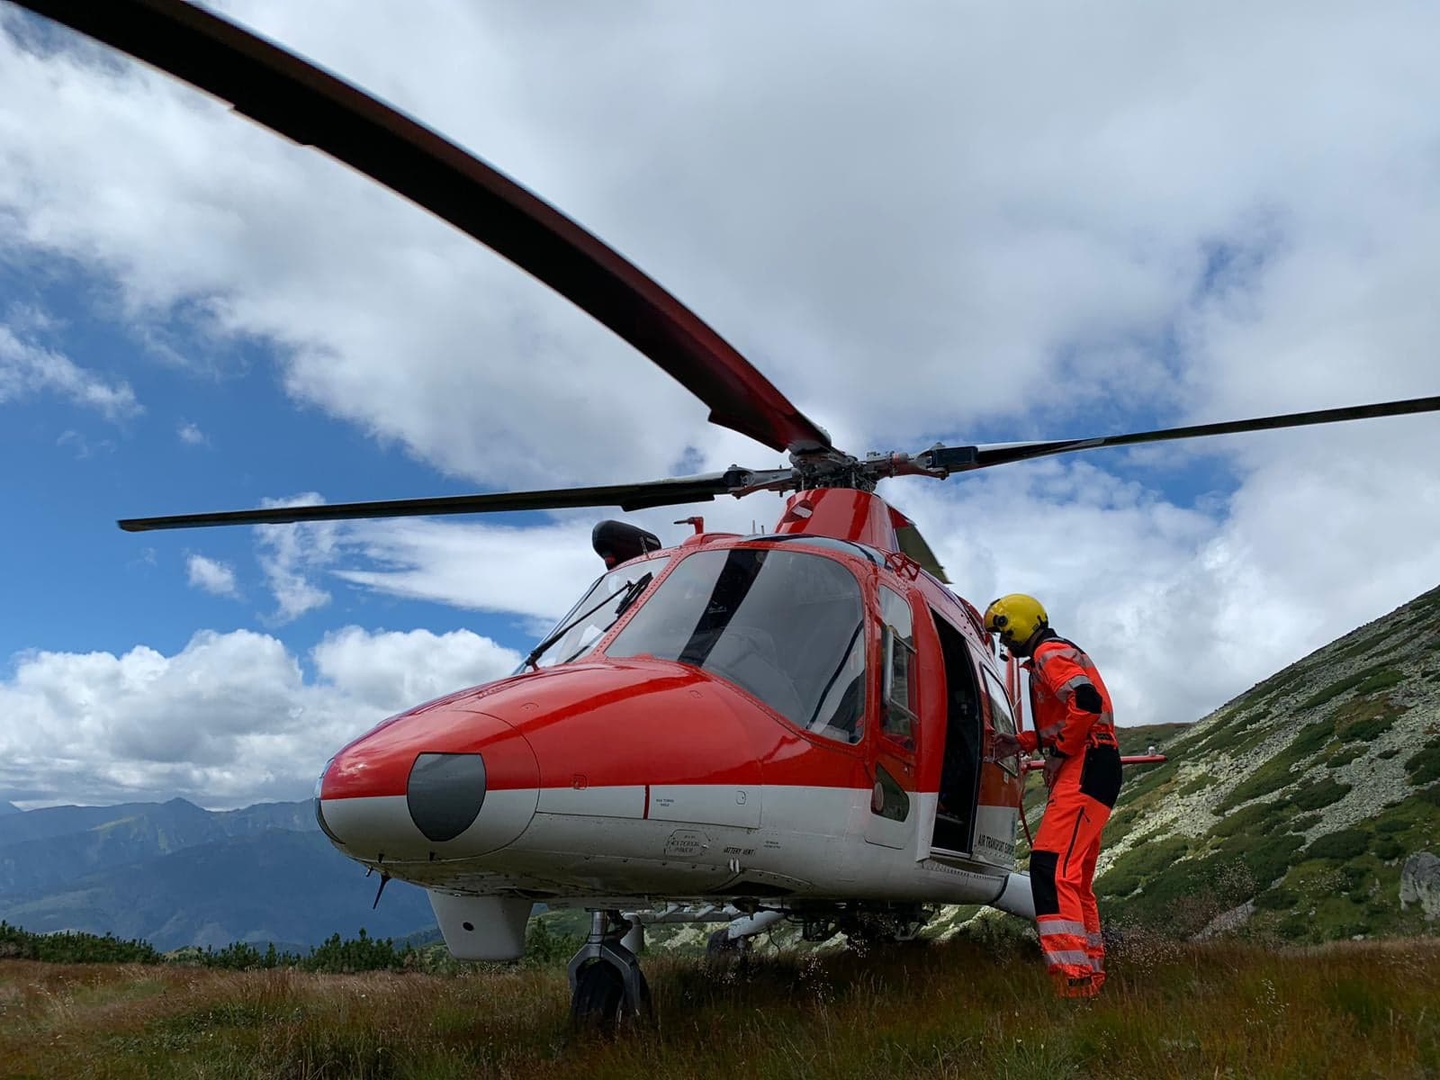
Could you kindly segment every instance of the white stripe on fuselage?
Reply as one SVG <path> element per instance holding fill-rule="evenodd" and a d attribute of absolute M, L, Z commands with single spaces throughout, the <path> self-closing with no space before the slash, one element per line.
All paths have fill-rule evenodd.
<path fill-rule="evenodd" d="M 481 896 L 520 888 L 561 898 L 592 896 L 699 897 L 743 890 L 754 895 L 987 903 L 997 897 L 1013 864 L 1014 808 L 981 806 L 977 814 L 975 857 L 930 854 L 936 794 L 913 794 L 906 822 L 881 821 L 885 835 L 867 840 L 875 825 L 870 789 L 769 785 L 656 785 L 650 789 L 647 819 L 644 786 L 488 791 L 476 821 L 455 839 L 438 843 L 427 840 L 411 821 L 405 796 L 324 800 L 325 820 L 351 857 L 427 887 Z"/>

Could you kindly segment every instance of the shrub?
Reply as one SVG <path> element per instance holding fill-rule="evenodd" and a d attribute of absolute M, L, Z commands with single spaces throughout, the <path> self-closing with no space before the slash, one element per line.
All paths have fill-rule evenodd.
<path fill-rule="evenodd" d="M 528 963 L 543 966 L 566 964 L 577 953 L 584 941 L 581 937 L 556 932 L 545 919 L 533 919 L 525 943 L 524 960 Z"/>
<path fill-rule="evenodd" d="M 413 950 L 407 947 L 397 951 L 391 939 L 370 938 L 362 927 L 356 939 L 342 940 L 338 933 L 334 934 L 323 943 L 313 948 L 308 956 L 299 962 L 298 966 L 307 971 L 329 973 L 348 973 L 381 970 L 400 970 L 406 966 L 406 959 Z"/>
<path fill-rule="evenodd" d="M 1291 890 L 1283 887 L 1277 887 L 1266 890 L 1256 897 L 1254 903 L 1257 908 L 1269 910 L 1287 910 L 1292 908 L 1299 902 L 1300 898 L 1298 894 Z"/>
<path fill-rule="evenodd" d="M 1252 878 L 1255 885 L 1263 887 L 1283 876 L 1303 843 L 1303 838 L 1292 833 L 1283 833 L 1273 836 L 1244 836 L 1231 839 L 1221 847 L 1218 857 L 1237 862 L 1242 865 Z"/>
<path fill-rule="evenodd" d="M 1355 858 L 1365 853 L 1370 847 L 1370 834 L 1367 830 L 1351 828 L 1320 836 L 1313 841 L 1307 850 L 1307 855 L 1311 857 L 1344 860 Z"/>
<path fill-rule="evenodd" d="M 1096 882 L 1097 889 L 1106 896 L 1127 896 L 1148 879 L 1167 868 L 1188 851 L 1189 843 L 1185 837 L 1171 837 L 1160 841 L 1142 842 L 1120 856 Z"/>
<path fill-rule="evenodd" d="M 1412 782 L 1418 785 L 1440 779 L 1440 746 L 1433 742 L 1408 759 L 1404 766 Z"/>
<path fill-rule="evenodd" d="M 1358 742 L 1369 743 L 1392 727 L 1398 713 L 1382 713 L 1374 716 L 1365 716 L 1339 726 L 1337 733 L 1342 741 L 1351 743 Z"/>
<path fill-rule="evenodd" d="M 1211 786 L 1218 782 L 1218 778 L 1207 773 L 1202 773 L 1184 784 L 1174 793 L 1178 798 L 1195 793 Z"/>
<path fill-rule="evenodd" d="M 1387 861 L 1396 859 L 1405 854 L 1405 846 L 1392 836 L 1383 836 L 1376 839 L 1371 847 L 1371 851 L 1376 857 Z"/>
<path fill-rule="evenodd" d="M 0 957 L 35 960 L 60 963 L 159 963 L 163 957 L 148 943 L 140 940 L 122 940 L 109 933 L 102 936 L 82 932 L 32 933 L 0 920 Z"/>
<path fill-rule="evenodd" d="M 277 967 L 298 965 L 301 959 L 295 954 L 277 952 L 274 943 L 269 943 L 263 954 L 255 945 L 243 942 L 234 942 L 217 951 L 209 948 L 198 958 L 203 966 L 232 970 L 242 970 L 273 969 Z"/>
<path fill-rule="evenodd" d="M 1299 833 L 1307 831 L 1322 820 L 1322 815 L 1312 813 L 1300 815 L 1292 819 L 1287 825 L 1287 830 L 1292 832 Z"/>
<path fill-rule="evenodd" d="M 1266 831 L 1274 827 L 1277 819 L 1289 814 L 1290 808 L 1281 802 L 1273 801 L 1254 804 L 1230 813 L 1210 829 L 1210 835 L 1218 837 L 1227 837 L 1254 831 Z"/>
<path fill-rule="evenodd" d="M 1404 681 L 1405 675 L 1396 669 L 1389 669 L 1371 676 L 1355 686 L 1355 692 L 1357 696 L 1364 696 L 1393 686 Z"/>
<path fill-rule="evenodd" d="M 1317 810 L 1337 802 L 1351 790 L 1351 785 L 1338 782 L 1331 778 L 1327 777 L 1319 781 L 1305 785 L 1296 791 L 1291 800 L 1294 805 L 1304 810 Z"/>
<path fill-rule="evenodd" d="M 1352 745 L 1339 750 L 1325 761 L 1325 767 L 1332 769 L 1339 768 L 1365 755 L 1366 749 L 1364 745 Z"/>
<path fill-rule="evenodd" d="M 1305 725 L 1290 744 L 1234 788 L 1217 809 L 1224 811 L 1248 801 L 1271 793 L 1291 783 L 1296 777 L 1291 770 L 1294 765 L 1312 760 L 1315 755 L 1334 735 L 1335 726 L 1333 719 L 1325 719 Z"/>
<path fill-rule="evenodd" d="M 1398 676 L 1395 680 L 1383 685 L 1392 685 L 1404 677 L 1386 664 L 1379 664 L 1362 670 L 1327 686 L 1299 704 L 1296 711 L 1311 709 L 1327 703 L 1342 693 L 1367 684 L 1370 680 L 1393 675 Z"/>
<path fill-rule="evenodd" d="M 1103 905 L 1102 916 L 1111 919 L 1121 926 L 1144 927 L 1170 937 L 1186 938 L 1204 928 L 1212 919 L 1254 894 L 1254 879 L 1238 860 L 1227 860 L 1211 855 L 1201 859 L 1182 859 L 1146 883 L 1143 892 L 1120 900 L 1112 900 Z"/>

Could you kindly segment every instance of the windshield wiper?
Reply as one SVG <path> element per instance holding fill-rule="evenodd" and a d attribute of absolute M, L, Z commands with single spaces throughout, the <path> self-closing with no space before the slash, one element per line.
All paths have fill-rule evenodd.
<path fill-rule="evenodd" d="M 610 593 L 594 606 L 555 630 L 534 648 L 522 665 L 537 669 L 537 661 L 545 652 L 575 627 L 605 606 L 619 599 L 616 610 L 604 630 L 608 630 L 626 612 L 653 578 L 653 573 L 648 572 L 633 582 L 628 582 L 623 593 Z M 578 652 L 566 658 L 562 663 L 574 659 Z"/>

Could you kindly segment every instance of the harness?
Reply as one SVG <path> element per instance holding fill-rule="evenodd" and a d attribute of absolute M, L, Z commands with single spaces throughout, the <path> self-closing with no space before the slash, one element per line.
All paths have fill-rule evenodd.
<path fill-rule="evenodd" d="M 1103 747 L 1118 750 L 1118 742 L 1115 734 L 1113 720 L 1103 719 L 1103 713 L 1095 716 L 1088 730 L 1085 741 L 1086 749 Z M 1093 670 L 1094 666 L 1087 653 L 1072 641 L 1055 635 L 1047 638 L 1037 645 L 1030 661 L 1031 669 L 1040 663 L 1038 654 L 1041 648 L 1054 644 L 1065 646 L 1073 650 L 1080 659 L 1080 666 L 1087 671 Z M 1029 692 L 1032 717 L 1038 717 L 1036 686 L 1032 678 L 1029 687 Z M 1049 743 L 1053 746 L 1057 734 L 1051 734 Z"/>

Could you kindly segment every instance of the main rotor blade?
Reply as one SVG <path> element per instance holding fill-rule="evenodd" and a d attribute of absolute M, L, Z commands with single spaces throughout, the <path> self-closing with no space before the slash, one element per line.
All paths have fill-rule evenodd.
<path fill-rule="evenodd" d="M 1353 420 L 1440 411 L 1440 397 L 1427 397 L 1390 402 L 1279 415 L 1250 419 L 1083 439 L 1044 441 L 994 446 L 975 446 L 937 447 L 918 455 L 920 462 L 948 473 L 966 471 L 1042 457 L 1096 448 L 1121 446 L 1349 421 Z"/>
<path fill-rule="evenodd" d="M 623 485 L 426 498 L 267 508 L 120 520 L 119 528 L 131 532 L 211 526 L 273 524 L 317 521 L 596 507 L 617 507 L 626 510 L 713 500 L 717 494 L 742 493 L 758 478 L 772 475 L 736 468 L 726 472 Z"/>
<path fill-rule="evenodd" d="M 574 221 L 454 143 L 318 67 L 236 25 L 180 0 L 17 0 L 22 6 L 69 26 L 231 103 L 241 113 L 301 144 L 316 147 L 434 213 L 524 269 L 616 332 L 710 407 L 710 421 L 734 429 L 774 449 L 803 452 L 830 447 L 829 435 L 803 414 L 719 334 L 633 264 Z"/>

